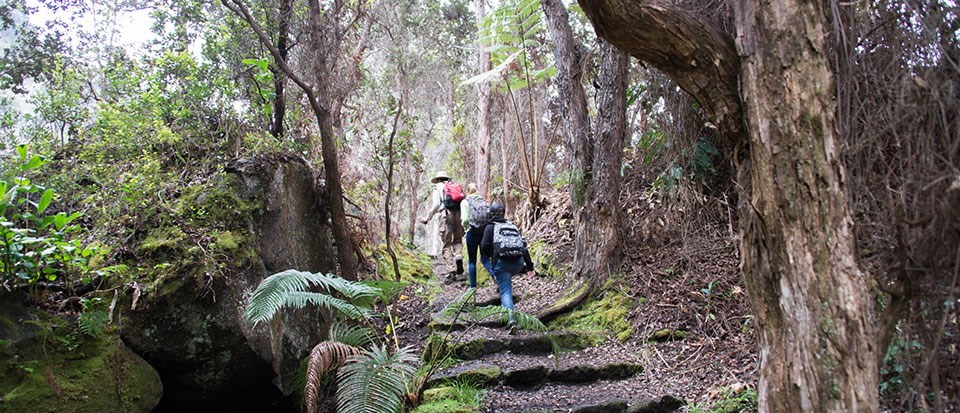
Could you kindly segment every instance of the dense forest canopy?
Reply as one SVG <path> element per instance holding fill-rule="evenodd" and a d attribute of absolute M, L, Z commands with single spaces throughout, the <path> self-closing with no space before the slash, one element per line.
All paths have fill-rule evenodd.
<path fill-rule="evenodd" d="M 960 6 L 949 0 L 857 2 L 656 1 L 466 0 L 390 1 L 308 0 L 0 0 L 0 255 L 3 291 L 25 293 L 31 306 L 77 318 L 87 334 L 113 324 L 118 301 L 130 309 L 159 295 L 171 278 L 190 279 L 199 301 L 213 300 L 231 275 L 249 270 L 264 277 L 280 270 L 260 251 L 250 215 L 271 225 L 294 218 L 262 218 L 286 205 L 303 205 L 319 214 L 277 251 L 317 242 L 323 257 L 274 261 L 343 278 L 333 282 L 315 274 L 308 283 L 362 301 L 368 290 L 353 281 L 406 280 L 401 268 L 416 251 L 437 255 L 440 241 L 431 227 L 417 224 L 431 201 L 430 177 L 445 170 L 461 183 L 476 182 L 483 197 L 504 204 L 512 221 L 559 252 L 570 293 L 525 321 L 535 327 L 598 300 L 638 262 L 636 250 L 657 250 L 658 242 L 708 232 L 740 243 L 731 253 L 740 262 L 738 284 L 746 290 L 757 339 L 756 400 L 761 411 L 948 411 L 958 406 L 958 278 L 960 259 Z M 310 194 L 294 202 L 284 191 L 249 177 L 278 160 L 298 164 L 271 175 Z M 398 346 L 379 348 L 371 361 L 411 363 Z M 272 194 L 264 199 L 235 193 L 234 186 Z M 346 357 L 361 350 L 331 345 L 327 350 Z M 289 388 L 279 355 L 271 366 Z M 308 177 L 299 182 L 288 174 L 302 167 Z M 303 303 L 328 303 L 322 295 L 303 299 Z M 418 404 L 413 396 L 397 409 Z"/>

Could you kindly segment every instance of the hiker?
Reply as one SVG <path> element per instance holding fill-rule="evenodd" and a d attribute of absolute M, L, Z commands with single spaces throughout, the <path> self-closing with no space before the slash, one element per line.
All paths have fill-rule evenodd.
<path fill-rule="evenodd" d="M 441 258 L 445 265 L 454 264 L 445 275 L 451 278 L 463 274 L 462 258 L 460 254 L 462 248 L 461 239 L 464 235 L 464 230 L 460 218 L 460 203 L 464 197 L 462 190 L 459 185 L 453 182 L 445 171 L 440 170 L 430 181 L 435 187 L 431 199 L 431 203 L 426 217 L 420 220 L 425 225 L 438 213 L 443 212 L 443 223 L 439 226 L 440 238 L 442 242 L 441 253 Z"/>
<path fill-rule="evenodd" d="M 493 275 L 497 283 L 501 299 L 501 305 L 510 310 L 508 326 L 511 334 L 515 333 L 516 321 L 513 311 L 512 282 L 512 276 L 523 272 L 532 273 L 534 267 L 524 240 L 518 228 L 504 218 L 504 208 L 502 204 L 492 203 L 489 208 L 490 223 L 486 226 L 480 246 L 481 254 L 489 259 Z"/>
<path fill-rule="evenodd" d="M 476 288 L 477 284 L 476 279 L 476 264 L 479 247 L 484 235 L 484 230 L 489 222 L 489 205 L 479 193 L 476 183 L 469 183 L 467 186 L 467 194 L 465 199 L 461 202 L 460 209 L 462 225 L 466 232 L 465 239 L 468 257 L 468 272 L 469 288 Z M 482 264 L 487 270 L 489 274 L 493 274 L 492 268 L 487 257 L 481 255 L 480 259 Z"/>

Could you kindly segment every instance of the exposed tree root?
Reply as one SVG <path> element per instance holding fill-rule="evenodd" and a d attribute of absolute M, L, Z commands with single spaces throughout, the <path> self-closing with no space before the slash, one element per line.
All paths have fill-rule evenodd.
<path fill-rule="evenodd" d="M 592 290 L 591 283 L 588 279 L 578 278 L 577 286 L 555 304 L 554 305 L 544 309 L 537 314 L 537 317 L 540 321 L 545 323 L 573 310 L 583 303 L 589 297 Z"/>

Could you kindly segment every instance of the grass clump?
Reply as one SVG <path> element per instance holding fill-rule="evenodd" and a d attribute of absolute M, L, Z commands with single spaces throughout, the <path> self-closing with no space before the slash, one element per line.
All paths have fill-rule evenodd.
<path fill-rule="evenodd" d="M 426 390 L 423 395 L 423 403 L 413 410 L 413 413 L 464 413 L 479 412 L 484 398 L 484 391 L 469 381 L 455 381 L 446 386 Z"/>

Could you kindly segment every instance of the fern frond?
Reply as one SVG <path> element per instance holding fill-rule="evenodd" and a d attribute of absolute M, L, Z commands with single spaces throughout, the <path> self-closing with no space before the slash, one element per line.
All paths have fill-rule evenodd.
<path fill-rule="evenodd" d="M 474 298 L 477 290 L 473 288 L 468 288 L 467 290 L 456 297 L 445 307 L 440 311 L 440 315 L 445 318 L 449 318 L 461 313 L 470 313 L 474 307 Z"/>
<path fill-rule="evenodd" d="M 306 382 L 304 393 L 305 406 L 308 413 L 316 413 L 319 399 L 319 390 L 321 382 L 321 378 L 327 373 L 335 370 L 339 368 L 346 362 L 348 358 L 362 353 L 361 349 L 342 343 L 328 341 L 324 341 L 314 346 L 309 355 L 307 363 Z"/>
<path fill-rule="evenodd" d="M 547 328 L 540 320 L 533 315 L 514 310 L 510 310 L 504 307 L 496 305 L 479 307 L 473 310 L 473 315 L 478 321 L 493 317 L 497 318 L 505 325 L 508 321 L 512 312 L 519 329 L 540 332 L 546 332 Z"/>
<path fill-rule="evenodd" d="M 329 332 L 329 340 L 357 347 L 364 347 L 373 342 L 374 338 L 373 333 L 367 328 L 360 327 L 337 321 L 331 325 Z"/>
<path fill-rule="evenodd" d="M 100 310 L 93 310 L 91 311 L 84 311 L 79 315 L 77 320 L 78 324 L 78 329 L 85 335 L 92 337 L 99 337 L 103 332 L 104 327 L 109 321 L 109 315 L 106 311 Z"/>
<path fill-rule="evenodd" d="M 350 362 L 339 370 L 338 377 L 337 410 L 343 412 L 370 413 L 384 413 L 401 412 L 403 400 L 415 371 L 413 363 L 418 359 L 410 347 L 406 347 L 390 355 L 384 345 L 350 358 Z"/>
<path fill-rule="evenodd" d="M 287 270 L 271 275 L 262 281 L 252 295 L 244 315 L 246 319 L 255 325 L 270 320 L 282 308 L 286 306 L 301 308 L 309 303 L 331 309 L 335 309 L 355 318 L 364 316 L 363 311 L 343 300 L 333 297 L 330 293 L 337 291 L 349 300 L 375 295 L 378 291 L 372 287 L 342 279 L 330 274 L 311 273 L 294 270 Z M 308 291 L 315 287 L 319 287 L 325 292 L 314 292 Z"/>

